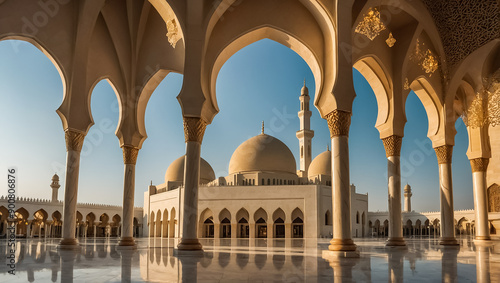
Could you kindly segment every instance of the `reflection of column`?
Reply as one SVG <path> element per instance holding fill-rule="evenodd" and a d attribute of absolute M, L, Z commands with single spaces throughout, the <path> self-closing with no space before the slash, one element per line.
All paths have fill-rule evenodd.
<path fill-rule="evenodd" d="M 61 258 L 60 262 L 61 270 L 61 282 L 73 282 L 73 277 L 74 261 L 76 257 L 76 253 L 78 253 L 74 250 L 61 250 L 60 249 L 59 254 Z"/>
<path fill-rule="evenodd" d="M 25 226 L 27 227 L 26 230 L 26 238 L 31 238 L 31 224 L 28 220 L 28 224 Z"/>
<path fill-rule="evenodd" d="M 490 240 L 490 236 L 488 218 L 488 212 L 486 190 L 486 172 L 489 161 L 489 158 L 477 158 L 475 159 L 470 159 L 473 181 L 474 206 L 475 214 L 475 220 L 476 240 Z"/>
<path fill-rule="evenodd" d="M 490 247 L 487 245 L 476 244 L 476 274 L 477 278 L 476 278 L 478 283 L 489 283 L 491 282 L 490 273 Z"/>
<path fill-rule="evenodd" d="M 199 173 L 200 169 L 200 161 L 201 145 L 206 126 L 206 122 L 200 118 L 192 117 L 184 117 L 184 129 L 186 145 L 186 151 L 184 171 L 184 190 L 182 219 L 182 238 L 177 248 L 180 250 L 202 250 L 202 246 L 197 237 L 197 224 L 198 202 Z"/>
<path fill-rule="evenodd" d="M 403 282 L 404 270 L 403 266 L 404 266 L 403 260 L 406 252 L 406 250 L 400 250 L 392 250 L 388 252 L 388 266 L 389 278 L 389 282 L 393 283 L 396 282 Z"/>
<path fill-rule="evenodd" d="M 182 256 L 178 258 L 180 262 L 181 266 L 178 282 L 195 283 L 197 282 L 197 269 L 198 263 L 201 259 L 203 257 L 192 256 L 184 257 Z"/>
<path fill-rule="evenodd" d="M 333 212 L 333 238 L 329 247 L 329 251 L 355 251 L 356 247 L 351 238 L 350 192 L 349 165 L 348 133 L 349 131 L 351 113 L 339 110 L 335 110 L 326 115 L 329 128 L 332 145 L 332 168 L 333 184 L 332 188 Z"/>
<path fill-rule="evenodd" d="M 83 144 L 85 135 L 83 133 L 68 129 L 65 132 L 65 136 L 67 151 L 66 167 L 65 188 L 63 210 L 63 218 L 64 220 L 62 230 L 62 239 L 59 245 L 62 248 L 66 247 L 70 248 L 78 244 L 77 240 L 75 238 L 76 214 L 78 183 L 80 159 L 80 154 Z"/>
<path fill-rule="evenodd" d="M 454 218 L 453 197 L 452 174 L 452 158 L 453 146 L 449 145 L 443 145 L 435 148 L 436 154 L 438 160 L 440 185 L 441 219 L 441 234 L 440 245 L 459 245 L 455 237 L 455 225 Z"/>
<path fill-rule="evenodd" d="M 120 250 L 121 260 L 121 282 L 131 282 L 131 272 L 132 258 L 135 252 L 135 250 Z"/>
<path fill-rule="evenodd" d="M 337 283 L 352 282 L 356 282 L 352 277 L 352 270 L 359 260 L 357 259 L 330 258 L 324 257 L 329 263 L 330 267 L 332 267 L 333 271 L 333 275 L 334 279 L 333 282 Z"/>
<path fill-rule="evenodd" d="M 389 208 L 389 237 L 386 246 L 405 246 L 406 244 L 403 238 L 402 229 L 401 190 L 400 159 L 400 153 L 402 141 L 402 136 L 393 135 L 382 139 L 383 142 L 388 162 L 388 188 L 389 192 L 388 196 Z"/>
<path fill-rule="evenodd" d="M 135 242 L 133 236 L 133 228 L 134 206 L 135 177 L 135 166 L 139 150 L 132 146 L 125 145 L 121 147 L 123 151 L 124 169 L 124 182 L 123 205 L 123 220 L 121 238 L 118 246 L 135 246 Z"/>
<path fill-rule="evenodd" d="M 442 282 L 456 282 L 458 281 L 457 274 L 457 256 L 459 251 L 459 247 L 454 247 L 444 246 L 442 252 L 443 252 L 442 257 Z"/>

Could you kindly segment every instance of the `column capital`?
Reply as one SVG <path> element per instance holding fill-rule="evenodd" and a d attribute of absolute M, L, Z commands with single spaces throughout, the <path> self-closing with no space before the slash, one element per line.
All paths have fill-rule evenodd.
<path fill-rule="evenodd" d="M 81 133 L 81 132 L 70 129 L 66 129 L 65 132 L 65 136 L 66 146 L 67 150 L 71 150 L 79 152 L 81 152 L 85 136 L 85 134 Z"/>
<path fill-rule="evenodd" d="M 139 149 L 133 146 L 127 145 L 123 145 L 122 148 L 123 154 L 123 158 L 124 164 L 131 164 L 135 165 L 136 163 L 139 150 Z"/>
<path fill-rule="evenodd" d="M 327 121 L 330 132 L 330 138 L 341 136 L 348 136 L 351 119 L 351 112 L 344 111 L 340 110 L 334 110 L 325 116 L 325 118 Z"/>
<path fill-rule="evenodd" d="M 400 156 L 400 154 L 402 143 L 402 136 L 393 135 L 382 139 L 383 143 L 386 153 L 386 157 L 395 156 Z"/>
<path fill-rule="evenodd" d="M 192 141 L 202 143 L 203 138 L 204 134 L 207 124 L 204 120 L 198 117 L 184 117 L 183 120 L 184 127 L 185 141 L 186 142 Z"/>
<path fill-rule="evenodd" d="M 451 164 L 452 162 L 453 145 L 445 145 L 434 148 L 434 150 L 435 150 L 438 162 L 438 164 Z"/>
<path fill-rule="evenodd" d="M 488 165 L 489 161 L 489 158 L 476 158 L 474 159 L 470 159 L 471 167 L 472 172 L 486 172 L 487 170 Z"/>

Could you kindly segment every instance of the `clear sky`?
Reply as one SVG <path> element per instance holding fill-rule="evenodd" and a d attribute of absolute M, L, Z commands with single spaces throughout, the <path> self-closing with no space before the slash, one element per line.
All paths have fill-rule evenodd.
<path fill-rule="evenodd" d="M 312 73 L 301 57 L 288 48 L 270 40 L 261 40 L 241 50 L 228 60 L 221 70 L 217 82 L 217 96 L 220 112 L 206 129 L 201 156 L 211 164 L 217 176 L 226 176 L 232 152 L 245 140 L 260 133 L 262 120 L 266 122 L 266 133 L 279 138 L 292 150 L 298 163 L 298 141 L 294 134 L 299 128 L 298 112 L 300 91 L 305 77 L 311 96 L 315 89 Z M 61 121 L 55 110 L 61 105 L 63 94 L 61 79 L 51 61 L 30 43 L 9 40 L 0 42 L 0 96 L 2 109 L 0 113 L 0 169 L 5 172 L 11 165 L 18 168 L 19 187 L 18 194 L 26 197 L 51 199 L 50 179 L 56 171 L 62 180 L 58 199 L 63 200 L 66 149 Z M 78 201 L 121 205 L 123 188 L 123 159 L 118 140 L 114 133 L 118 123 L 118 109 L 116 96 L 107 81 L 100 81 L 94 89 L 91 98 L 91 109 L 95 124 L 86 137 L 81 157 Z M 183 75 L 171 73 L 165 78 L 152 95 L 146 111 L 146 126 L 148 137 L 139 153 L 136 169 L 136 183 L 135 206 L 143 206 L 143 195 L 151 181 L 155 184 L 163 184 L 165 172 L 169 164 L 185 153 L 181 110 L 176 98 L 181 88 Z M 353 69 L 356 94 L 349 139 L 351 183 L 355 184 L 359 193 L 369 193 L 369 211 L 387 211 L 387 163 L 383 145 L 374 126 L 377 115 L 377 104 L 373 92 L 367 82 L 357 71 Z M 439 211 L 439 185 L 437 160 L 427 135 L 428 122 L 424 108 L 416 95 L 412 92 L 406 102 L 407 119 L 401 157 L 402 186 L 409 182 L 413 189 L 412 208 L 417 211 Z M 458 119 L 453 158 L 453 173 L 455 209 L 473 209 L 471 169 L 465 153 L 468 147 L 467 132 L 463 122 Z M 312 104 L 313 96 L 311 102 L 312 113 L 311 126 L 315 133 L 312 149 L 313 157 L 323 152 L 330 143 L 329 132 L 326 122 Z M 6 174 L 0 174 L 0 182 L 6 185 Z M 8 188 L 4 187 L 0 195 L 5 195 Z"/>

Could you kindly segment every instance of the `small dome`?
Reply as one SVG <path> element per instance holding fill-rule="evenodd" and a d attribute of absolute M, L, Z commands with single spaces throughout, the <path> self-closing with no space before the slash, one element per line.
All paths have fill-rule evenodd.
<path fill-rule="evenodd" d="M 331 176 L 331 151 L 328 150 L 324 152 L 315 157 L 313 161 L 311 163 L 308 170 L 308 178 L 311 178 L 318 175 L 324 175 Z"/>
<path fill-rule="evenodd" d="M 284 143 L 277 139 L 266 134 L 261 134 L 251 138 L 244 142 L 234 151 L 229 164 L 229 174 L 261 171 L 268 172 L 282 172 L 296 174 L 296 161 L 291 151 Z"/>
<path fill-rule="evenodd" d="M 405 188 L 404 186 L 404 191 L 407 192 L 407 191 L 411 191 L 411 186 L 408 184 L 406 184 Z"/>
<path fill-rule="evenodd" d="M 165 182 L 183 182 L 184 178 L 184 168 L 185 154 L 171 163 L 166 171 L 165 176 Z M 215 174 L 212 168 L 208 162 L 202 158 L 200 160 L 200 184 L 206 184 L 216 179 Z"/>
<path fill-rule="evenodd" d="M 56 174 L 54 174 L 52 178 L 52 181 L 59 181 L 59 176 Z"/>

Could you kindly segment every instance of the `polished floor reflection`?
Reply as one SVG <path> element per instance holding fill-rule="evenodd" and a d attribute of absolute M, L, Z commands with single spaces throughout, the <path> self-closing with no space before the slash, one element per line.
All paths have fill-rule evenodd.
<path fill-rule="evenodd" d="M 57 249 L 57 240 L 39 240 L 25 239 L 18 241 L 16 252 L 16 275 L 8 274 L 8 252 L 5 239 L 0 243 L 0 251 L 5 257 L 5 263 L 0 268 L 0 282 L 180 282 L 404 282 L 500 282 L 500 241 L 483 244 L 475 243 L 469 238 L 460 239 L 460 247 L 440 247 L 435 239 L 407 239 L 408 249 L 389 249 L 384 246 L 384 239 L 357 239 L 357 243 L 361 254 L 360 258 L 328 261 L 322 258 L 322 251 L 327 249 L 328 243 L 327 239 L 285 240 L 248 239 L 234 240 L 202 240 L 205 250 L 204 256 L 174 256 L 173 250 L 176 240 L 159 240 L 138 239 L 138 250 L 116 250 L 117 241 L 113 239 L 98 238 L 81 241 L 81 249 L 74 251 L 61 251 Z"/>

